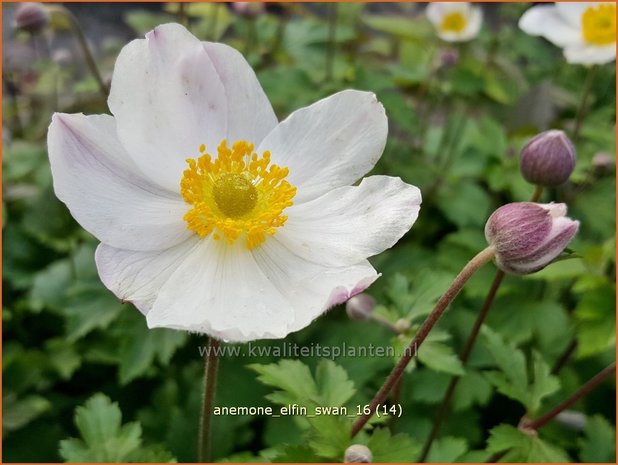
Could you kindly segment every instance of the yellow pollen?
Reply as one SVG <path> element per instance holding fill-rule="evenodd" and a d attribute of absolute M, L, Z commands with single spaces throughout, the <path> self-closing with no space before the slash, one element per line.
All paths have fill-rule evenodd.
<path fill-rule="evenodd" d="M 584 41 L 591 44 L 601 46 L 612 44 L 616 42 L 616 4 L 602 4 L 595 6 L 588 7 L 583 13 L 581 18 L 582 24 L 582 33 Z"/>
<path fill-rule="evenodd" d="M 445 15 L 442 20 L 440 27 L 441 32 L 450 32 L 457 33 L 462 32 L 465 28 L 467 24 L 467 20 L 464 15 L 460 12 L 453 12 Z"/>
<path fill-rule="evenodd" d="M 252 249 L 263 243 L 268 235 L 274 235 L 278 227 L 283 226 L 287 219 L 282 213 L 284 209 L 292 205 L 297 189 L 286 180 L 289 170 L 270 163 L 270 154 L 267 150 L 260 156 L 254 152 L 254 146 L 246 141 L 237 141 L 229 147 L 224 139 L 217 148 L 217 156 L 214 160 L 202 144 L 199 149 L 201 156 L 196 159 L 187 159 L 189 168 L 184 171 L 180 184 L 180 192 L 185 201 L 193 207 L 184 216 L 188 228 L 202 237 L 210 235 L 216 240 L 223 238 L 230 244 L 242 237 L 247 248 Z"/>

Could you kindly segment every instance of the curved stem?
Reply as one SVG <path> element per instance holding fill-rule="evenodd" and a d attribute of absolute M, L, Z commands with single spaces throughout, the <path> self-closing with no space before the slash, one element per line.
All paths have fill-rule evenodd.
<path fill-rule="evenodd" d="M 494 257 L 494 249 L 490 246 L 480 252 L 466 264 L 436 304 L 433 310 L 427 317 L 406 349 L 404 354 L 389 375 L 370 403 L 370 413 L 359 417 L 352 427 L 352 437 L 359 433 L 379 406 L 384 402 L 391 391 L 431 330 L 435 325 L 448 306 L 462 289 L 464 285 L 475 272 Z"/>
<path fill-rule="evenodd" d="M 216 386 L 219 357 L 219 353 L 220 341 L 210 337 L 208 340 L 208 344 L 205 355 L 205 365 L 204 388 L 198 440 L 198 462 L 204 463 L 210 461 L 210 443 L 212 416 Z"/>
<path fill-rule="evenodd" d="M 574 404 L 579 400 L 585 396 L 613 374 L 616 369 L 616 362 L 614 362 L 593 377 L 568 398 L 550 411 L 544 415 L 534 420 L 529 420 L 522 423 L 522 428 L 538 429 L 544 426 L 556 417 L 560 413 Z"/>
<path fill-rule="evenodd" d="M 565 349 L 556 362 L 552 368 L 551 373 L 556 375 L 562 368 L 568 362 L 570 358 L 575 352 L 577 348 L 578 344 L 577 340 L 575 338 Z"/>
<path fill-rule="evenodd" d="M 89 46 L 85 35 L 77 19 L 73 13 L 65 7 L 59 5 L 55 5 L 49 10 L 63 15 L 69 20 L 72 29 L 82 51 L 88 67 L 91 73 L 97 82 L 101 94 L 106 101 L 109 93 L 109 89 L 104 81 L 92 52 Z"/>
<path fill-rule="evenodd" d="M 579 105 L 577 111 L 576 121 L 574 129 L 572 135 L 572 140 L 574 144 L 578 139 L 585 115 L 586 115 L 588 99 L 591 92 L 593 80 L 596 73 L 597 66 L 594 65 L 589 68 L 584 82 L 582 94 Z"/>
<path fill-rule="evenodd" d="M 460 358 L 461 362 L 465 367 L 476 341 L 481 328 L 488 314 L 505 274 L 502 270 L 497 270 L 489 292 L 483 304 L 472 329 Z M 433 426 L 429 436 L 425 443 L 418 462 L 424 462 L 429 454 L 433 442 L 436 438 L 441 425 L 446 415 L 458 384 L 461 378 L 458 376 L 453 376 L 451 380 L 437 414 L 435 418 Z"/>

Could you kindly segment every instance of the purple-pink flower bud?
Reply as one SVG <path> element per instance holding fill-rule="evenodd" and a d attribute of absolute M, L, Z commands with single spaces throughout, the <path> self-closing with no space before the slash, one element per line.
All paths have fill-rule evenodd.
<path fill-rule="evenodd" d="M 376 304 L 374 299 L 369 294 L 361 293 L 350 298 L 346 303 L 346 311 L 350 319 L 361 321 L 370 319 Z"/>
<path fill-rule="evenodd" d="M 552 187 L 562 184 L 567 181 L 574 169 L 576 160 L 574 146 L 562 130 L 547 130 L 532 138 L 522 150 L 520 167 L 523 177 L 530 183 L 541 186 Z"/>
<path fill-rule="evenodd" d="M 264 13 L 265 9 L 265 3 L 256 1 L 252 1 L 250 2 L 232 2 L 232 9 L 238 14 L 242 16 L 249 17 L 256 17 Z"/>
<path fill-rule="evenodd" d="M 485 235 L 489 244 L 495 248 L 495 257 L 496 265 L 506 273 L 518 275 L 529 274 L 540 270 L 549 264 L 561 254 L 576 233 L 579 227 L 579 222 L 566 217 L 567 208 L 565 204 L 560 203 L 540 204 L 528 202 L 506 204 L 496 210 L 487 221 L 485 228 Z"/>
<path fill-rule="evenodd" d="M 15 27 L 24 30 L 33 34 L 40 32 L 46 27 L 49 21 L 49 15 L 44 5 L 40 3 L 22 3 L 17 9 L 15 13 Z"/>

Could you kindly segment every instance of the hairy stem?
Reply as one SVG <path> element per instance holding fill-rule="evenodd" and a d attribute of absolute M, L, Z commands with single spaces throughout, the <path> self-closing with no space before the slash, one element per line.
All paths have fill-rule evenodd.
<path fill-rule="evenodd" d="M 202 463 L 210 461 L 211 443 L 210 443 L 212 416 L 216 387 L 218 366 L 219 362 L 219 353 L 220 341 L 211 337 L 208 340 L 208 344 L 205 356 L 204 390 L 203 394 L 198 441 L 198 462 Z"/>
<path fill-rule="evenodd" d="M 544 426 L 556 417 L 560 413 L 570 407 L 594 389 L 600 384 L 611 376 L 616 371 L 616 362 L 613 362 L 587 382 L 568 398 L 544 415 L 534 420 L 530 420 L 524 421 L 522 426 L 525 428 L 535 429 L 536 430 Z"/>
<path fill-rule="evenodd" d="M 460 358 L 463 366 L 465 366 L 473 349 L 481 328 L 488 314 L 505 274 L 502 270 L 497 270 L 489 292 L 483 304 L 472 329 Z M 429 436 L 425 443 L 418 462 L 424 462 L 429 454 L 433 442 L 436 438 L 442 423 L 447 413 L 451 402 L 460 379 L 460 376 L 453 376 L 435 418 L 433 426 Z"/>
<path fill-rule="evenodd" d="M 395 385 L 402 375 L 405 369 L 418 350 L 429 333 L 438 321 L 446 309 L 461 290 L 464 285 L 475 272 L 494 257 L 494 249 L 490 246 L 480 252 L 466 264 L 439 300 L 434 308 L 425 320 L 410 343 L 404 354 L 388 376 L 385 382 L 375 395 L 370 404 L 370 413 L 362 416 L 354 423 L 352 430 L 352 437 L 359 433 L 377 409 L 385 400 Z"/>

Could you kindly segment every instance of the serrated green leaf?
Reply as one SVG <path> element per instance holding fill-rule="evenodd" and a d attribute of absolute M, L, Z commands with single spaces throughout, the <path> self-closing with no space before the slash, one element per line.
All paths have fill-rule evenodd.
<path fill-rule="evenodd" d="M 450 346 L 439 342 L 427 341 L 418 349 L 418 359 L 424 364 L 433 370 L 448 373 L 455 375 L 463 375 L 465 372 L 461 361 Z"/>
<path fill-rule="evenodd" d="M 275 364 L 264 365 L 256 364 L 249 365 L 248 367 L 259 374 L 258 381 L 281 390 L 268 397 L 273 402 L 283 405 L 298 403 L 302 405 L 307 405 L 311 399 L 315 399 L 319 393 L 315 382 L 311 374 L 309 367 L 299 360 L 289 360 L 285 359 Z"/>
<path fill-rule="evenodd" d="M 547 463 L 560 463 L 571 462 L 565 451 L 542 440 L 535 433 L 527 434 L 510 425 L 499 425 L 491 430 L 487 445 L 487 451 L 493 453 L 508 451 L 501 461 L 505 462 L 526 463 L 532 462 Z"/>
<path fill-rule="evenodd" d="M 468 448 L 466 440 L 462 438 L 450 437 L 444 437 L 436 440 L 433 444 L 426 461 L 430 463 L 440 462 L 445 463 L 452 462 L 456 462 L 458 458 L 467 452 Z"/>
<path fill-rule="evenodd" d="M 125 425 L 121 425 L 122 416 L 118 405 L 102 394 L 97 394 L 86 402 L 84 406 L 77 407 L 75 415 L 75 423 L 83 439 L 71 438 L 60 442 L 60 455 L 68 462 L 121 462 L 126 461 L 127 457 L 141 446 L 141 426 L 137 423 L 129 423 Z"/>
<path fill-rule="evenodd" d="M 578 443 L 580 451 L 579 455 L 582 462 L 611 463 L 616 463 L 616 442 L 615 444 L 616 433 L 615 428 L 603 417 L 598 414 L 587 419 L 584 438 L 579 439 Z"/>
<path fill-rule="evenodd" d="M 422 445 L 416 440 L 403 433 L 392 435 L 388 429 L 382 428 L 374 430 L 366 445 L 372 453 L 374 462 L 378 463 L 383 462 L 385 463 L 394 462 L 408 463 L 413 462 L 417 459 L 421 451 Z"/>
<path fill-rule="evenodd" d="M 348 375 L 344 369 L 331 360 L 321 360 L 316 369 L 316 384 L 319 395 L 319 400 L 322 405 L 333 407 L 342 406 L 353 397 L 356 391 L 354 384 L 348 377 Z"/>

